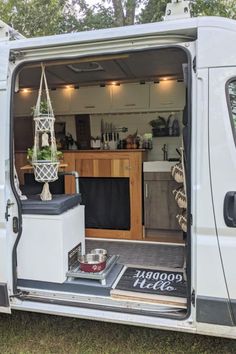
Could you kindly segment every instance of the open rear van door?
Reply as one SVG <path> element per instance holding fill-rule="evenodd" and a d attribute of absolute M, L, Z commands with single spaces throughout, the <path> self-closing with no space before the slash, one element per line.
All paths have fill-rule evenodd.
<path fill-rule="evenodd" d="M 8 150 L 9 142 L 9 116 L 10 108 L 8 102 L 7 81 L 9 58 L 9 50 L 6 45 L 1 47 L 0 44 L 0 105 L 1 109 L 0 114 L 0 312 L 10 312 L 9 299 L 9 290 L 11 275 L 11 257 L 13 245 L 11 243 L 11 237 L 7 237 L 7 231 L 6 208 L 8 197 L 6 191 L 6 177 L 7 169 L 9 169 L 9 154 Z M 13 219 L 9 218 L 9 222 Z"/>
<path fill-rule="evenodd" d="M 213 68 L 209 70 L 209 137 L 210 171 L 211 177 L 212 197 L 214 209 L 215 222 L 220 258 L 222 265 L 229 299 L 221 299 L 223 302 L 228 300 L 230 306 L 232 317 L 232 322 L 236 325 L 236 228 L 236 67 L 226 67 L 224 68 Z"/>

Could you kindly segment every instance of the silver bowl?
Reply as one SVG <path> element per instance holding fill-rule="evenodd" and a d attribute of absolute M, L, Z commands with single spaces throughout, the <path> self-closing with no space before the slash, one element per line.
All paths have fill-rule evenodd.
<path fill-rule="evenodd" d="M 91 264 L 97 264 L 105 261 L 107 257 L 102 254 L 93 254 L 89 253 L 78 257 L 78 259 L 80 263 Z"/>
<path fill-rule="evenodd" d="M 90 254 L 98 255 L 102 255 L 106 257 L 108 252 L 107 251 L 106 249 L 98 248 L 94 249 L 93 248 L 90 252 Z"/>

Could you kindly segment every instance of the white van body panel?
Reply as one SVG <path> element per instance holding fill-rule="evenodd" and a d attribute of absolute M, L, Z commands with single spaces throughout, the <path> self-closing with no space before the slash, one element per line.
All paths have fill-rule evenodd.
<path fill-rule="evenodd" d="M 228 289 L 229 297 L 236 301 L 236 268 L 235 264 L 236 260 L 236 231 L 234 227 L 227 227 L 224 220 L 224 216 L 222 208 L 225 196 L 227 192 L 236 190 L 236 149 L 229 112 L 231 108 L 227 106 L 226 94 L 227 90 L 226 83 L 233 78 L 236 79 L 236 66 L 229 68 L 214 68 L 209 71 L 210 77 L 209 104 L 210 108 L 209 113 L 210 118 L 209 131 L 210 155 L 210 164 L 212 184 L 212 194 L 219 245 Z M 236 58 L 236 49 L 235 56 Z"/>
<path fill-rule="evenodd" d="M 208 125 L 208 69 L 199 69 L 197 77 L 197 102 L 196 109 L 197 115 L 195 121 L 193 117 L 192 128 L 193 133 L 192 140 L 192 174 L 195 181 L 192 185 L 193 187 L 193 211 L 193 233 L 192 237 L 193 241 L 193 249 L 196 253 L 196 265 L 195 269 L 196 275 L 196 295 L 223 298 L 227 298 L 227 292 L 217 241 L 212 202 L 210 181 L 208 139 L 209 132 Z"/>
<path fill-rule="evenodd" d="M 0 67 L 7 72 L 8 64 L 8 48 L 10 48 L 17 64 L 11 64 L 12 70 L 23 62 L 94 55 L 144 49 L 174 45 L 182 46 L 190 51 L 193 58 L 196 53 L 196 75 L 192 70 L 192 164 L 191 168 L 192 180 L 192 212 L 193 216 L 192 235 L 192 265 L 192 288 L 196 291 L 196 296 L 229 300 L 223 267 L 222 265 L 214 218 L 209 167 L 209 107 L 208 96 L 210 83 L 208 73 L 209 68 L 220 66 L 226 66 L 235 65 L 236 58 L 235 51 L 236 25 L 234 21 L 217 18 L 197 18 L 186 20 L 172 21 L 143 25 L 40 38 L 21 40 L 5 43 L 6 50 L 1 53 Z M 25 301 L 20 301 L 15 299 L 12 303 L 12 308 L 33 311 L 115 322 L 167 329 L 172 329 L 206 334 L 226 336 L 236 338 L 236 328 L 228 326 L 218 326 L 214 324 L 196 322 L 196 308 L 192 307 L 191 317 L 184 321 L 170 320 L 162 318 L 88 309 L 82 308 Z M 13 244 L 13 238 L 10 238 L 9 245 L 6 244 L 6 238 L 4 235 L 0 240 L 0 282 L 2 277 L 11 284 L 11 279 L 9 271 L 11 264 L 10 248 Z M 9 126 L 10 87 L 12 78 L 12 71 L 8 79 L 8 96 L 2 96 L 0 88 L 0 100 L 5 108 L 6 117 L 5 126 Z M 4 134 L 0 129 L 0 134 L 2 147 L 9 145 L 8 138 L 9 134 Z M 0 155 L 0 166 L 5 166 L 5 160 L 9 162 L 8 151 L 4 158 Z M 5 185 L 3 177 L 0 170 L 0 187 Z M 231 272 L 230 267 L 235 266 L 231 262 L 227 268 L 227 272 Z M 2 193 L 0 203 L 6 203 Z M 232 294 L 235 294 L 236 286 L 234 282 Z M 5 221 L 2 213 L 0 221 Z M 4 81 L 0 75 L 0 84 Z M 219 211 L 224 207 L 219 204 Z M 234 169 L 234 180 L 236 180 L 236 174 Z M 234 241 L 231 246 L 235 247 Z M 231 249 L 232 255 L 235 250 Z M 197 47 L 195 54 L 195 43 Z"/>
<path fill-rule="evenodd" d="M 225 18 L 212 17 L 208 18 L 206 17 L 204 18 L 200 18 L 199 21 L 198 35 L 197 64 L 198 68 L 216 67 L 225 66 L 235 66 L 235 50 L 234 50 L 236 43 L 236 29 L 235 20 L 223 19 Z"/>

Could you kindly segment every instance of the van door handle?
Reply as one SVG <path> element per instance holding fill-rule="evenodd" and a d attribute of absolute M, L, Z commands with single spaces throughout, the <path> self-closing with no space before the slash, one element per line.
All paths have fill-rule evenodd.
<path fill-rule="evenodd" d="M 235 191 L 231 191 L 226 193 L 224 201 L 224 218 L 225 222 L 228 227 L 232 227 L 236 228 L 236 193 Z"/>

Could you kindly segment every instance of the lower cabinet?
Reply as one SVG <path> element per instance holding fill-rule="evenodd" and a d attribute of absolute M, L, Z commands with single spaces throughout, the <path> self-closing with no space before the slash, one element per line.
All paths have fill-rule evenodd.
<path fill-rule="evenodd" d="M 162 172 L 148 172 L 144 174 L 144 224 L 146 229 L 152 229 L 175 230 L 180 230 L 176 218 L 176 216 L 180 211 L 175 201 L 172 191 L 180 186 L 172 179 L 172 178 L 170 173 Z"/>
<path fill-rule="evenodd" d="M 64 152 L 64 161 L 68 166 L 66 171 L 77 171 L 81 179 L 81 186 L 82 200 L 84 197 L 85 205 L 86 237 L 111 238 L 137 240 L 142 240 L 143 236 L 142 211 L 142 163 L 145 152 L 141 150 L 134 150 L 102 150 L 74 151 Z M 74 181 L 70 176 L 66 176 L 65 185 L 66 194 L 74 193 Z"/>

